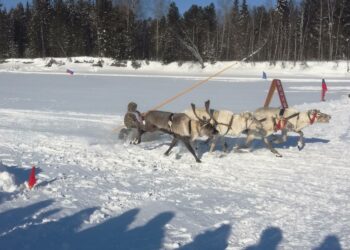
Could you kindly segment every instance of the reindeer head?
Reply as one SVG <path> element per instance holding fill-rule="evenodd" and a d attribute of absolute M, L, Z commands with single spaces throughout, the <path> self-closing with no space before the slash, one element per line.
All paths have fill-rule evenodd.
<path fill-rule="evenodd" d="M 322 123 L 329 123 L 331 116 L 327 114 L 323 113 L 320 110 L 314 109 L 307 111 L 310 122 L 311 124 L 315 122 Z"/>
<path fill-rule="evenodd" d="M 209 119 L 207 119 L 204 115 L 202 118 L 197 115 L 196 111 L 195 104 L 191 103 L 191 105 L 193 112 L 195 116 L 198 120 L 200 125 L 200 133 L 201 135 L 210 137 L 214 135 L 218 134 L 218 130 L 216 129 L 216 125 L 215 121 L 213 117 L 213 110 L 209 110 L 210 101 L 209 100 L 205 102 L 205 107 L 207 112 L 209 116 Z"/>
<path fill-rule="evenodd" d="M 200 125 L 200 130 L 199 132 L 201 136 L 204 136 L 211 137 L 219 133 L 215 126 L 210 123 L 211 122 L 199 121 Z"/>

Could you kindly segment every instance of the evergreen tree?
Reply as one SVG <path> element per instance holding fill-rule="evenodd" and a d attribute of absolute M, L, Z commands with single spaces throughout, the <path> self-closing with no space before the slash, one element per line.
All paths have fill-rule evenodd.
<path fill-rule="evenodd" d="M 50 26 L 49 41 L 50 41 L 51 55 L 57 57 L 61 55 L 68 57 L 68 50 L 71 45 L 68 39 L 69 15 L 69 10 L 63 0 L 54 0 L 53 2 L 52 21 Z"/>
<path fill-rule="evenodd" d="M 29 31 L 29 35 L 30 47 L 29 45 L 30 52 L 30 56 L 34 57 L 37 56 L 43 57 L 50 56 L 49 39 L 49 33 L 51 21 L 51 17 L 52 11 L 51 9 L 50 0 L 33 0 L 33 8 L 32 10 Z"/>
<path fill-rule="evenodd" d="M 241 6 L 238 23 L 238 29 L 240 36 L 238 42 L 238 46 L 239 44 L 240 51 L 237 51 L 238 58 L 242 58 L 248 55 L 249 47 L 249 19 L 250 19 L 248 7 L 246 0 L 243 0 Z"/>
<path fill-rule="evenodd" d="M 234 0 L 234 1 L 231 12 L 231 27 L 232 31 L 230 32 L 231 36 L 230 40 L 231 42 L 230 46 L 231 48 L 231 53 L 230 51 L 231 59 L 236 60 L 238 60 L 238 54 L 240 50 L 239 43 L 240 34 L 239 23 L 240 14 L 239 11 L 239 0 Z"/>
<path fill-rule="evenodd" d="M 16 54 L 15 56 L 20 58 L 25 56 L 25 50 L 28 45 L 27 23 L 26 12 L 21 2 L 20 4 L 18 4 L 16 8 L 12 10 L 10 14 L 12 21 L 13 26 L 12 33 L 14 47 L 18 50 L 14 53 Z"/>
<path fill-rule="evenodd" d="M 211 61 L 209 62 L 214 63 L 217 59 L 218 55 L 218 51 L 216 49 L 216 33 L 218 24 L 217 23 L 217 19 L 215 7 L 213 3 L 211 3 L 211 4 L 203 8 L 203 18 L 205 22 L 205 37 L 206 37 L 203 50 L 203 56 L 206 61 Z"/>
<path fill-rule="evenodd" d="M 9 38 L 11 37 L 10 20 L 8 16 L 6 11 L 3 9 L 1 3 L 0 5 L 0 61 L 2 57 L 3 58 L 6 58 L 10 56 L 9 53 L 10 46 L 9 45 Z"/>
<path fill-rule="evenodd" d="M 163 42 L 164 44 L 164 48 L 162 57 L 162 61 L 166 64 L 179 60 L 181 57 L 181 50 L 179 42 L 179 36 L 181 32 L 179 28 L 180 18 L 180 14 L 175 2 L 172 2 L 169 7 L 168 13 L 167 16 L 167 26 Z"/>

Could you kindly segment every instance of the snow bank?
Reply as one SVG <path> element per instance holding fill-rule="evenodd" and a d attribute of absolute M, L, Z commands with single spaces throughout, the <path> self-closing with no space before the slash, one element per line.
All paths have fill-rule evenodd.
<path fill-rule="evenodd" d="M 15 185 L 15 180 L 14 176 L 7 172 L 3 171 L 0 170 L 0 193 L 1 191 L 6 192 L 14 192 L 17 188 L 16 183 Z"/>
<path fill-rule="evenodd" d="M 262 77 L 262 71 L 266 72 L 268 77 L 291 77 L 296 78 L 303 76 L 339 77 L 350 76 L 349 70 L 349 63 L 345 61 L 319 62 L 318 61 L 300 62 L 276 62 L 274 65 L 267 62 L 248 63 L 236 61 L 224 62 L 218 62 L 214 64 L 206 63 L 204 69 L 197 63 L 190 62 L 178 63 L 174 62 L 167 65 L 154 61 L 137 61 L 136 63 L 131 61 L 116 62 L 110 58 L 78 57 L 73 58 L 19 59 L 6 59 L 4 63 L 0 64 L 0 72 L 26 72 L 70 74 L 66 70 L 70 70 L 77 74 L 130 74 L 137 75 L 141 74 L 150 75 L 167 76 L 171 75 L 176 76 L 180 75 L 187 76 L 205 76 L 213 74 L 231 65 L 233 66 L 221 75 L 226 77 L 239 76 L 246 76 L 260 78 Z"/>

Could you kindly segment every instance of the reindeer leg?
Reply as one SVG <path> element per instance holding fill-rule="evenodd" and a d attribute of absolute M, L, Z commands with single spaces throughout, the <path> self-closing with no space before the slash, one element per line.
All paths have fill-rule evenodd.
<path fill-rule="evenodd" d="M 182 137 L 181 139 L 185 145 L 188 150 L 189 150 L 196 160 L 196 162 L 201 163 L 200 159 L 197 157 L 195 152 L 190 143 L 189 139 L 187 138 Z"/>
<path fill-rule="evenodd" d="M 304 135 L 302 131 L 297 131 L 297 132 L 300 136 L 298 142 L 298 148 L 300 152 L 304 147 L 305 145 L 304 139 Z"/>
<path fill-rule="evenodd" d="M 211 138 L 210 150 L 211 154 L 214 150 L 217 143 L 217 141 L 220 136 L 221 135 L 216 135 Z"/>
<path fill-rule="evenodd" d="M 236 148 L 239 149 L 245 149 L 250 148 L 252 143 L 255 138 L 255 137 L 254 133 L 249 132 L 245 142 L 243 145 L 240 145 Z"/>
<path fill-rule="evenodd" d="M 264 136 L 263 140 L 268 149 L 278 157 L 282 157 L 282 156 L 277 150 L 272 147 L 271 143 L 266 136 L 265 138 Z"/>
<path fill-rule="evenodd" d="M 164 153 L 167 157 L 170 153 L 170 152 L 175 145 L 177 144 L 178 140 L 178 138 L 174 137 L 172 142 L 171 142 L 170 146 L 166 152 Z"/>
<path fill-rule="evenodd" d="M 214 137 L 209 137 L 205 142 L 205 144 L 209 144 L 210 142 L 211 141 L 212 141 Z"/>
<path fill-rule="evenodd" d="M 221 136 L 222 144 L 223 151 L 226 153 L 228 152 L 228 145 L 224 136 Z"/>
<path fill-rule="evenodd" d="M 283 129 L 282 131 L 282 135 L 277 137 L 277 136 L 274 138 L 273 143 L 278 144 L 279 144 L 283 143 L 287 141 L 287 130 Z"/>

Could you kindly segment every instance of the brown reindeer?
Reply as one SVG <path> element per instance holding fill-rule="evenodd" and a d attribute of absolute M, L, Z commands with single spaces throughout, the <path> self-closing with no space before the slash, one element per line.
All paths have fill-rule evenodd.
<path fill-rule="evenodd" d="M 195 158 L 197 162 L 201 162 L 197 156 L 190 142 L 200 137 L 206 136 L 207 137 L 211 137 L 215 136 L 218 132 L 215 128 L 210 122 L 210 120 L 203 119 L 197 120 L 192 119 L 184 113 L 174 113 L 162 111 L 148 111 L 144 116 L 145 123 L 144 126 L 144 130 L 141 135 L 145 132 L 161 131 L 165 133 L 169 134 L 173 136 L 173 140 L 169 148 L 165 153 L 165 155 L 169 155 L 172 148 L 176 145 L 178 141 L 182 141 L 186 147 L 191 153 Z"/>

